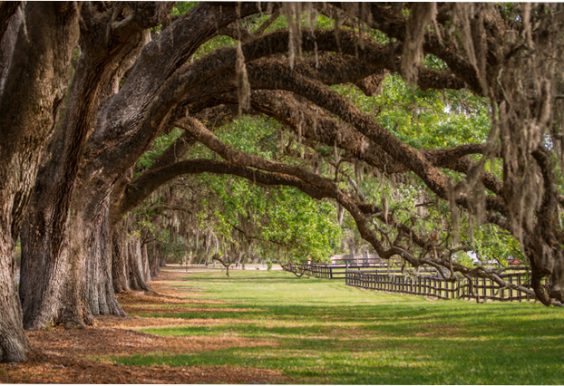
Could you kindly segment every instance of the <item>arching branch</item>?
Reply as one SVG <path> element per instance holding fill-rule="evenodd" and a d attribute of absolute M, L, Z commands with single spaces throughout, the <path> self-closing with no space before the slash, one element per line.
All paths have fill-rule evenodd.
<path fill-rule="evenodd" d="M 206 172 L 237 175 L 260 184 L 269 185 L 283 185 L 294 186 L 315 199 L 328 198 L 334 199 L 346 208 L 353 217 L 363 238 L 370 242 L 381 258 L 389 258 L 397 254 L 415 266 L 426 264 L 450 269 L 470 275 L 486 277 L 492 277 L 495 273 L 480 269 L 471 269 L 452 262 L 450 256 L 454 251 L 447 250 L 436 258 L 427 257 L 425 252 L 421 257 L 416 257 L 400 244 L 402 238 L 398 237 L 393 241 L 387 240 L 390 245 L 387 249 L 371 229 L 369 215 L 374 214 L 384 223 L 394 228 L 421 248 L 430 252 L 430 244 L 406 226 L 397 222 L 390 217 L 383 215 L 381 210 L 374 206 L 359 203 L 338 188 L 333 182 L 298 167 L 291 166 L 253 156 L 234 149 L 218 140 L 214 135 L 196 120 L 187 118 L 185 129 L 201 142 L 229 161 L 188 160 L 163 168 L 153 175 L 154 182 L 146 180 L 145 187 L 154 187 L 181 174 Z M 143 192 L 144 187 L 139 186 L 129 191 L 130 197 Z"/>
<path fill-rule="evenodd" d="M 368 138 L 378 144 L 397 162 L 401 164 L 420 177 L 423 182 L 436 194 L 443 199 L 448 199 L 450 192 L 450 188 L 453 184 L 448 177 L 430 162 L 423 153 L 404 143 L 379 125 L 372 119 L 359 111 L 353 104 L 318 81 L 306 78 L 294 73 L 287 68 L 276 63 L 270 63 L 254 68 L 254 64 L 249 64 L 249 79 L 254 89 L 275 89 L 291 91 L 308 99 L 317 105 L 326 109 L 354 127 Z M 487 197 L 486 204 L 488 209 L 498 211 L 503 214 L 507 211 L 502 201 L 494 197 Z M 470 207 L 464 195 L 456 198 L 456 202 L 465 207 Z"/>
<path fill-rule="evenodd" d="M 183 66 L 200 45 L 216 34 L 218 30 L 241 17 L 245 17 L 258 11 L 256 3 L 245 3 L 240 6 L 235 4 L 200 4 L 183 17 L 175 21 L 162 31 L 157 38 L 145 46 L 135 64 L 126 77 L 120 90 L 100 112 L 98 120 L 99 126 L 91 138 L 85 152 L 87 161 L 83 167 L 83 174 L 89 177 L 92 184 L 99 187 L 98 197 L 106 196 L 114 181 L 128 170 L 165 124 L 178 101 L 178 95 L 168 93 L 170 86 L 178 82 L 179 69 Z"/>

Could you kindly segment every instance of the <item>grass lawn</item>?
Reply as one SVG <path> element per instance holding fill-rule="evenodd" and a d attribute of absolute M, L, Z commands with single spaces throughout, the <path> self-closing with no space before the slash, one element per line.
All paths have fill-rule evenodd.
<path fill-rule="evenodd" d="M 177 355 L 163 353 L 111 358 L 119 364 L 141 365 L 163 364 L 173 366 L 208 365 L 228 365 L 279 370 L 297 383 L 377 384 L 449 383 L 454 384 L 564 384 L 564 309 L 551 308 L 529 303 L 497 303 L 479 304 L 462 301 L 436 301 L 414 296 L 393 295 L 347 287 L 344 282 L 309 278 L 298 279 L 286 272 L 234 271 L 229 280 L 220 272 L 186 274 L 186 280 L 171 283 L 179 288 L 186 287 L 199 289 L 198 299 L 222 300 L 226 303 L 209 305 L 185 305 L 186 313 L 142 312 L 141 316 L 195 319 L 216 319 L 211 323 L 199 323 L 182 327 L 145 329 L 149 334 L 176 336 L 238 336 L 273 341 L 271 346 L 233 348 Z"/>

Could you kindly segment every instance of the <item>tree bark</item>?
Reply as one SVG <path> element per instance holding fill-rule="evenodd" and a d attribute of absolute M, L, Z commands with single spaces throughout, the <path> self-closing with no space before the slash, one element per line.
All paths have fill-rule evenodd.
<path fill-rule="evenodd" d="M 128 271 L 128 246 L 126 226 L 123 221 L 115 225 L 112 230 L 112 274 L 115 293 L 119 293 L 128 291 L 131 289 Z"/>
<path fill-rule="evenodd" d="M 149 103 L 158 91 L 160 86 L 201 44 L 215 33 L 217 29 L 241 16 L 256 11 L 254 4 L 246 7 L 203 5 L 174 23 L 160 34 L 160 40 L 145 47 L 118 93 L 101 109 L 103 97 L 117 91 L 113 86 L 128 66 L 128 59 L 142 40 L 139 35 L 144 26 L 124 32 L 122 27 L 114 31 L 113 13 L 101 11 L 89 5 L 85 5 L 83 14 L 84 28 L 80 43 L 84 53 L 79 62 L 65 117 L 51 148 L 51 158 L 42 171 L 40 181 L 35 191 L 34 210 L 24 233 L 25 254 L 22 272 L 21 298 L 24 305 L 26 328 L 38 328 L 57 323 L 68 325 L 83 325 L 91 322 L 91 314 L 123 314 L 115 299 L 111 280 L 107 198 L 114 187 L 117 177 L 132 166 L 158 132 L 170 106 Z M 148 289 L 147 281 L 150 277 L 146 249 L 129 248 L 128 262 L 130 266 L 132 288 Z M 161 118 L 147 120 L 145 110 L 156 107 L 161 113 Z M 111 37 L 99 35 L 105 29 L 93 24 L 108 24 Z"/>
<path fill-rule="evenodd" d="M 148 250 L 151 253 L 148 253 L 150 268 L 150 272 L 151 278 L 157 277 L 163 264 L 164 259 L 162 247 L 161 243 L 153 242 Z"/>
<path fill-rule="evenodd" d="M 126 23 L 114 24 L 115 8 L 85 4 L 82 9 L 83 28 L 80 41 L 82 53 L 78 63 L 72 88 L 69 94 L 67 111 L 52 143 L 48 160 L 42 170 L 33 197 L 33 210 L 25 230 L 21 296 L 25 311 L 24 316 L 26 328 L 38 328 L 57 323 L 82 325 L 91 321 L 90 314 L 107 314 L 124 315 L 114 296 L 111 274 L 106 194 L 93 195 L 102 191 L 100 186 L 88 190 L 88 173 L 80 173 L 81 165 L 89 157 L 84 155 L 84 149 L 95 128 L 105 131 L 105 124 L 97 126 L 96 120 L 101 107 L 109 97 L 119 91 L 119 82 L 144 47 L 148 33 L 143 30 L 157 23 L 157 4 L 147 3 L 136 7 L 132 18 Z M 87 218 L 95 219 L 103 228 L 93 228 L 88 223 Z M 72 274 L 64 274 L 69 268 Z M 66 302 L 68 296 L 74 301 Z M 38 277 L 41 284 L 36 286 Z M 65 304 L 61 304 L 61 299 L 65 299 Z"/>
<path fill-rule="evenodd" d="M 12 255 L 14 244 L 12 237 L 8 233 L 0 232 L 0 305 L 1 309 L 0 318 L 0 361 L 15 362 L 25 360 L 28 349 L 28 343 L 23 331 L 22 324 L 22 313 L 19 301 L 12 277 Z"/>
<path fill-rule="evenodd" d="M 115 292 L 125 292 L 131 290 L 140 290 L 145 291 L 150 290 L 149 282 L 154 273 L 158 273 L 158 267 L 155 268 L 155 262 L 158 266 L 159 261 L 156 259 L 154 264 L 149 257 L 148 249 L 137 235 L 128 233 L 127 226 L 129 219 L 125 218 L 119 223 L 114 226 L 112 240 L 113 249 L 112 254 L 112 272 L 113 284 Z"/>
<path fill-rule="evenodd" d="M 57 254 L 49 256 L 44 277 L 37 279 L 43 288 L 47 288 L 50 293 L 41 293 L 31 286 L 32 280 L 31 272 L 37 275 L 42 273 L 37 264 L 27 271 L 22 270 L 22 286 L 23 302 L 26 311 L 24 319 L 26 328 L 34 329 L 56 324 L 63 324 L 69 327 L 91 324 L 93 315 L 112 315 L 123 316 L 124 314 L 115 296 L 112 271 L 112 242 L 110 238 L 109 215 L 109 197 L 89 210 L 84 201 L 78 200 L 70 204 L 70 211 L 63 242 Z M 29 238 L 28 231 L 22 233 L 23 244 L 27 249 L 38 244 L 26 242 Z M 81 189 L 78 195 L 88 202 L 89 195 Z M 29 250 L 23 251 L 30 256 Z M 29 298 L 24 296 L 31 293 Z"/>
<path fill-rule="evenodd" d="M 92 130 L 95 114 L 103 99 L 116 91 L 111 87 L 130 66 L 129 61 L 138 54 L 143 44 L 142 31 L 136 31 L 124 40 L 117 39 L 113 30 L 111 39 L 106 38 L 107 24 L 111 22 L 111 10 L 98 12 L 90 5 L 83 5 L 82 12 L 83 26 L 80 39 L 81 55 L 77 64 L 64 115 L 58 125 L 43 166 L 40 170 L 31 201 L 31 209 L 22 233 L 22 276 L 20 294 L 24 310 L 24 324 L 26 328 L 35 329 L 62 322 L 69 316 L 68 324 L 90 323 L 89 311 L 82 310 L 84 299 L 78 299 L 76 293 L 83 291 L 81 283 L 86 279 L 75 275 L 94 274 L 100 277 L 106 263 L 96 253 L 89 262 L 86 271 L 83 262 L 68 261 L 78 256 L 68 251 L 75 238 L 88 237 L 80 233 L 89 231 L 78 227 L 79 215 L 71 217 L 70 212 L 84 144 Z M 101 310 L 97 300 L 106 298 L 97 294 L 103 289 L 92 290 L 94 285 L 90 279 L 90 295 L 97 296 L 88 303 L 93 307 L 92 312 L 97 315 Z M 65 310 L 66 306 L 62 302 L 65 293 L 77 299 L 70 303 L 78 308 L 73 311 Z M 115 309 L 113 300 L 109 300 L 110 307 L 103 301 L 102 310 Z M 99 248 L 107 240 L 95 240 Z M 71 266 L 75 276 L 65 274 Z"/>
<path fill-rule="evenodd" d="M 0 179 L 2 183 L 0 190 L 0 311 L 0 358 L 5 361 L 20 361 L 26 359 L 27 343 L 22 328 L 22 311 L 12 277 L 12 257 L 15 240 L 18 236 L 23 218 L 36 177 L 42 155 L 48 140 L 53 131 L 59 106 L 68 83 L 68 69 L 73 51 L 78 38 L 78 20 L 76 6 L 70 3 L 28 3 L 11 17 L 2 37 L 2 70 L 0 82 Z"/>
<path fill-rule="evenodd" d="M 147 274 L 148 272 L 147 268 L 148 266 L 146 250 L 139 238 L 135 236 L 129 236 L 128 241 L 128 255 L 127 257 L 130 286 L 132 290 L 148 291 L 150 288 L 147 283 L 150 278 Z"/>
<path fill-rule="evenodd" d="M 87 298 L 89 308 L 93 315 L 112 315 L 123 316 L 125 315 L 118 302 L 115 296 L 112 271 L 112 259 L 111 244 L 109 224 L 109 203 L 107 199 L 96 217 L 90 219 L 87 229 L 86 239 L 82 251 L 87 261 L 86 274 Z"/>

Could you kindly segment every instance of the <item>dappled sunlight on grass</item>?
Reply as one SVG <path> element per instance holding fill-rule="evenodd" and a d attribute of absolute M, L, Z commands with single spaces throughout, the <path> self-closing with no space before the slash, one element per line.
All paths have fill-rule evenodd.
<path fill-rule="evenodd" d="M 564 310 L 530 303 L 479 304 L 462 301 L 439 301 L 405 295 L 392 295 L 346 287 L 343 282 L 314 279 L 299 279 L 282 272 L 236 272 L 228 280 L 219 273 L 186 274 L 187 280 L 173 283 L 181 290 L 184 286 L 202 288 L 197 299 L 220 300 L 225 303 L 207 306 L 186 304 L 168 315 L 164 306 L 157 313 L 143 312 L 144 316 L 184 318 L 189 324 L 184 326 L 142 329 L 146 333 L 168 336 L 235 336 L 244 338 L 273 340 L 277 346 L 229 348 L 196 353 L 142 355 L 114 358 L 116 362 L 133 365 L 162 364 L 176 366 L 232 365 L 279 370 L 298 383 L 457 383 L 461 384 L 490 383 L 561 383 L 564 378 Z"/>

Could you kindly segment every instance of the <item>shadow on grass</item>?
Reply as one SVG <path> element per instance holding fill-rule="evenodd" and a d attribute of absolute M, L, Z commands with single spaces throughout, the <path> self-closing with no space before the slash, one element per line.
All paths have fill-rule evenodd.
<path fill-rule="evenodd" d="M 297 382 L 363 384 L 393 383 L 524 384 L 560 384 L 564 378 L 564 344 L 562 319 L 555 321 L 550 318 L 527 320 L 527 315 L 538 315 L 538 310 L 526 310 L 517 317 L 512 317 L 504 305 L 471 309 L 467 307 L 432 309 L 392 305 L 339 307 L 253 306 L 245 305 L 252 311 L 230 312 L 211 311 L 204 316 L 200 313 L 181 315 L 186 318 L 237 318 L 245 321 L 241 324 L 223 324 L 207 326 L 191 326 L 144 330 L 157 335 L 189 336 L 196 335 L 215 336 L 230 335 L 278 341 L 278 346 L 220 350 L 190 355 L 151 355 L 114 358 L 116 362 L 132 365 L 164 364 L 173 366 L 218 365 L 246 366 L 281 370 Z M 291 321 L 301 325 L 292 326 Z"/>
<path fill-rule="evenodd" d="M 416 297 L 409 298 L 387 295 L 380 296 L 320 280 L 300 281 L 290 276 L 284 277 L 279 274 L 266 277 L 249 275 L 227 279 L 212 276 L 191 278 L 190 282 L 229 302 L 224 306 L 234 309 L 227 312 L 216 306 L 208 310 L 186 307 L 186 313 L 145 313 L 151 316 L 193 319 L 217 319 L 213 325 L 198 324 L 178 327 L 145 329 L 150 334 L 174 336 L 221 336 L 230 335 L 274 341 L 273 345 L 266 347 L 234 348 L 182 355 L 152 354 L 113 358 L 114 362 L 140 366 L 156 364 L 175 366 L 208 365 L 228 365 L 279 370 L 291 378 L 293 383 L 386 384 L 442 383 L 449 384 L 560 384 L 564 378 L 564 310 L 540 307 L 533 304 L 478 304 L 461 301 L 430 301 Z M 230 323 L 237 318 L 239 323 Z"/>
<path fill-rule="evenodd" d="M 551 342 L 533 355 L 525 355 L 526 347 L 516 346 L 504 348 L 496 338 L 486 342 L 465 342 L 463 347 L 443 341 L 422 339 L 402 342 L 384 338 L 372 341 L 349 342 L 302 338 L 298 339 L 287 339 L 278 347 L 238 348 L 213 351 L 197 354 L 173 355 L 141 355 L 113 359 L 119 363 L 138 366 L 151 365 L 188 366 L 225 365 L 282 370 L 285 375 L 300 383 L 384 384 L 413 384 L 434 383 L 457 384 L 559 384 L 562 378 L 561 345 Z"/>

